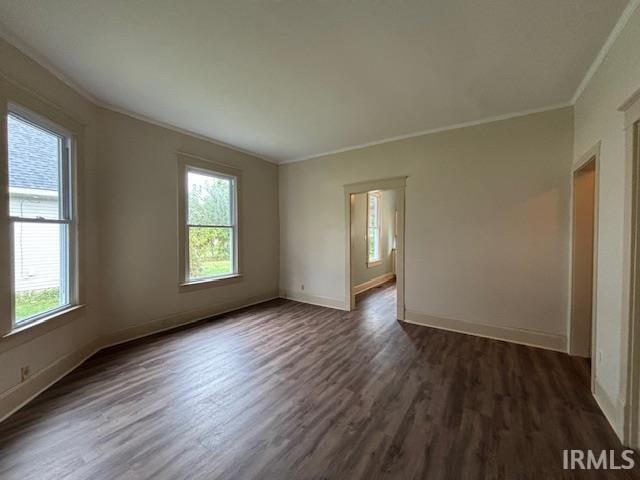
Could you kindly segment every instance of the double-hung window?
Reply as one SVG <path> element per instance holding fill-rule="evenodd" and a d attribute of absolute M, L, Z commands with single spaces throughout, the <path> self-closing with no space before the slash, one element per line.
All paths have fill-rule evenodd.
<path fill-rule="evenodd" d="M 368 246 L 367 251 L 368 252 L 367 261 L 369 265 L 376 264 L 382 260 L 381 251 L 381 197 L 379 192 L 371 192 L 367 194 L 367 242 Z"/>
<path fill-rule="evenodd" d="M 75 303 L 74 284 L 74 248 L 75 228 L 73 186 L 72 136 L 62 128 L 20 107 L 9 107 L 7 118 L 9 217 L 11 230 L 13 315 L 13 328 L 18 328 L 46 317 Z"/>
<path fill-rule="evenodd" d="M 237 277 L 239 273 L 238 248 L 238 189 L 240 174 L 235 169 L 187 156 L 181 156 L 181 203 L 180 208 L 183 220 L 181 239 L 182 274 L 181 283 L 188 284 L 219 280 L 231 277 Z"/>

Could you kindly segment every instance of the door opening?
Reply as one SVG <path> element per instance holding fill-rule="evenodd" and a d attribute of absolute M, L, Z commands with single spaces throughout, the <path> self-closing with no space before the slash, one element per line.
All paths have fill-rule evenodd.
<path fill-rule="evenodd" d="M 596 219 L 596 158 L 595 155 L 573 173 L 573 221 L 572 244 L 572 280 L 571 303 L 571 321 L 569 350 L 572 355 L 591 358 L 593 330 L 594 299 L 595 245 Z"/>
<path fill-rule="evenodd" d="M 396 247 L 397 241 L 397 200 L 400 190 L 374 190 L 351 195 L 351 240 L 350 244 L 351 252 L 351 285 L 357 307 L 362 300 L 375 296 L 384 295 L 387 299 L 386 304 L 392 296 L 395 310 Z"/>
<path fill-rule="evenodd" d="M 387 275 L 389 281 L 395 277 L 395 288 L 386 288 L 387 296 L 391 291 L 395 299 L 395 315 L 397 320 L 404 320 L 405 310 L 405 281 L 404 248 L 405 192 L 407 177 L 394 177 L 344 185 L 346 246 L 345 265 L 345 306 L 348 311 L 356 308 L 356 293 L 362 292 L 376 282 L 384 283 Z M 355 262 L 360 262 L 359 267 L 366 267 L 368 276 L 358 280 Z M 364 201 L 356 213 L 358 198 L 359 194 Z M 357 239 L 363 246 L 356 251 L 354 244 Z M 351 217 L 362 218 L 357 227 Z M 389 198 L 385 200 L 386 192 L 391 192 Z M 380 266 L 384 272 L 374 270 Z M 390 271 L 384 270 L 390 266 Z"/>

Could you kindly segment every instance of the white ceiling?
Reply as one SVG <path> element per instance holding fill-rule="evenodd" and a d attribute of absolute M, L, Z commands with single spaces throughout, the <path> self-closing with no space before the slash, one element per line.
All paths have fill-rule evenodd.
<path fill-rule="evenodd" d="M 280 162 L 480 119 L 568 103 L 626 5 L 628 0 L 338 0 L 316 1 L 284 0 L 48 0 L 0 0 L 0 29 L 102 103 L 208 137 Z"/>

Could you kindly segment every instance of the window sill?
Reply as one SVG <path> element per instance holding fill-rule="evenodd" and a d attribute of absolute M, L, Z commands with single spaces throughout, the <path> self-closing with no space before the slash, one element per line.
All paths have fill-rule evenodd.
<path fill-rule="evenodd" d="M 372 268 L 377 266 L 382 265 L 383 261 L 381 260 L 376 260 L 378 261 L 368 262 L 367 264 L 367 268 Z"/>
<path fill-rule="evenodd" d="M 185 292 L 199 290 L 217 286 L 221 286 L 230 284 L 237 283 L 243 280 L 243 274 L 234 274 L 230 275 L 221 277 L 205 279 L 196 281 L 186 282 L 179 284 L 179 292 Z"/>
<path fill-rule="evenodd" d="M 46 316 L 26 325 L 17 327 L 0 337 L 0 353 L 9 350 L 69 323 L 79 318 L 79 316 L 86 307 L 82 304 L 80 305 L 74 305 Z"/>

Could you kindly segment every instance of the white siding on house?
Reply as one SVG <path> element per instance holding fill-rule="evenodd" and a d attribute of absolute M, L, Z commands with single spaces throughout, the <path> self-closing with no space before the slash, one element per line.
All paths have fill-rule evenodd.
<path fill-rule="evenodd" d="M 11 200 L 10 209 L 10 215 L 15 217 L 28 218 L 45 218 L 49 219 L 58 218 L 59 213 L 58 192 L 54 191 L 32 189 L 28 190 L 24 189 L 16 189 L 10 187 L 9 191 Z"/>
<path fill-rule="evenodd" d="M 16 223 L 14 234 L 15 245 L 14 260 L 14 270 L 15 291 L 20 292 L 56 288 L 60 286 L 61 271 L 60 264 L 60 236 L 61 229 L 66 229 L 67 225 L 50 224 Z"/>
<path fill-rule="evenodd" d="M 26 223 L 16 222 L 14 226 L 14 272 L 15 292 L 21 292 L 60 287 L 61 270 L 60 243 L 60 229 L 66 229 L 67 225 Z M 50 218 L 57 215 L 58 207 L 57 199 L 51 197 L 51 191 L 42 191 L 43 195 L 39 196 L 29 195 L 16 195 L 10 191 L 11 199 L 11 216 L 40 217 Z"/>

